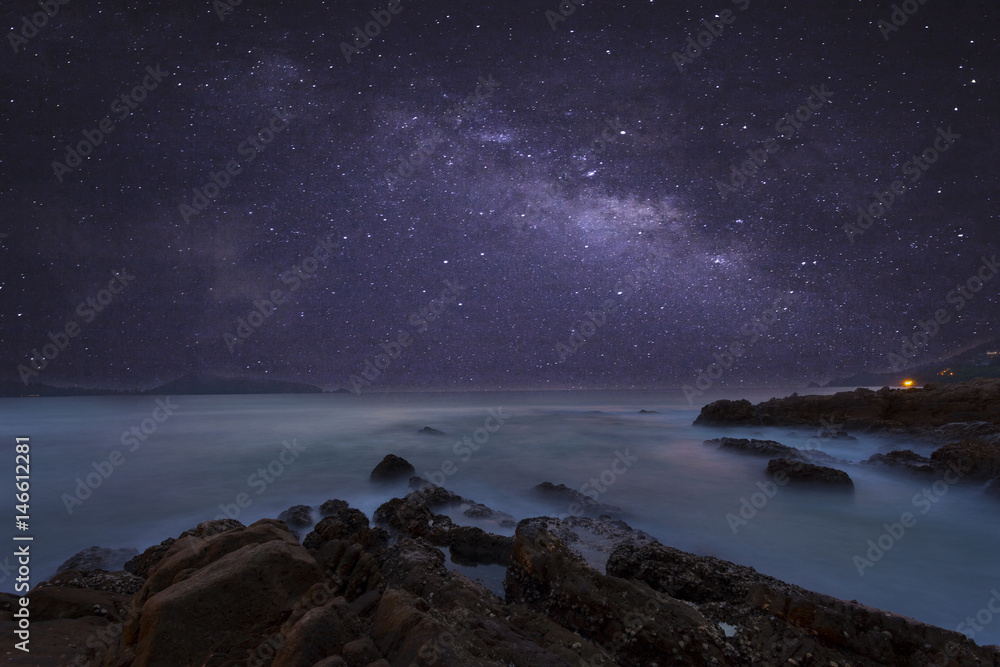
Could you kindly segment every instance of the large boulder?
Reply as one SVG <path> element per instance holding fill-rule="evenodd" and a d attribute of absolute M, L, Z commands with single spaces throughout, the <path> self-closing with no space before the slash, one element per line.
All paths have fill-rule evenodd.
<path fill-rule="evenodd" d="M 722 399 L 709 404 L 703 407 L 694 423 L 698 425 L 722 425 L 754 423 L 759 417 L 756 409 L 747 399 L 735 400 Z"/>
<path fill-rule="evenodd" d="M 928 475 L 940 472 L 941 466 L 931 459 L 920 455 L 908 449 L 904 449 L 883 453 L 877 453 L 860 463 L 867 465 L 883 466 L 921 475 Z"/>
<path fill-rule="evenodd" d="M 693 606 L 657 592 L 644 583 L 606 575 L 592 568 L 555 535 L 560 526 L 559 520 L 545 517 L 521 521 L 517 527 L 513 553 L 504 583 L 507 601 L 531 606 L 561 625 L 600 645 L 613 654 L 616 665 L 649 665 L 669 659 L 671 664 L 728 665 L 734 662 L 720 631 Z"/>
<path fill-rule="evenodd" d="M 323 576 L 316 562 L 303 547 L 286 539 L 275 539 L 261 543 L 250 543 L 227 553 L 199 568 L 187 571 L 149 597 L 126 627 L 122 657 L 126 655 L 137 664 L 169 667 L 188 664 L 205 664 L 213 658 L 236 654 L 271 627 L 281 624 L 296 603 L 313 585 L 322 582 Z M 168 555 L 146 583 L 161 581 L 158 570 L 168 569 L 172 558 Z"/>
<path fill-rule="evenodd" d="M 370 474 L 370 481 L 374 482 L 385 483 L 407 478 L 415 474 L 415 469 L 409 462 L 402 458 L 393 454 L 389 454 L 374 468 Z"/>
<path fill-rule="evenodd" d="M 950 468 L 964 477 L 971 480 L 988 480 L 1000 475 L 1000 444 L 983 440 L 964 440 L 957 442 L 950 443 L 938 449 L 931 454 L 931 460 L 944 468 Z"/>
<path fill-rule="evenodd" d="M 779 458 L 769 461 L 766 470 L 766 474 L 784 483 L 784 479 L 793 484 L 802 484 L 853 489 L 853 482 L 846 472 L 833 468 L 811 464 L 796 459 L 786 458 Z"/>

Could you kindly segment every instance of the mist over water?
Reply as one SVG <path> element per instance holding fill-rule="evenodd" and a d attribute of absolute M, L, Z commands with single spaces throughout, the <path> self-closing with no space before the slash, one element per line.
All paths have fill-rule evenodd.
<path fill-rule="evenodd" d="M 677 392 L 567 392 L 171 397 L 178 409 L 130 452 L 121 435 L 150 418 L 157 406 L 155 397 L 0 399 L 0 418 L 12 443 L 14 436 L 31 437 L 32 586 L 52 575 L 59 564 L 83 548 L 93 546 L 146 548 L 231 509 L 245 525 L 298 504 L 316 505 L 337 497 L 370 514 L 386 499 L 406 493 L 406 483 L 376 488 L 367 482 L 371 469 L 389 452 L 407 458 L 422 476 L 443 475 L 448 489 L 518 518 L 569 514 L 569 508 L 539 503 L 529 490 L 542 481 L 595 490 L 599 501 L 626 509 L 624 519 L 668 545 L 737 562 L 805 588 L 878 607 L 952 629 L 984 608 L 1000 584 L 1000 531 L 996 527 L 996 508 L 976 485 L 957 484 L 916 503 L 913 497 L 936 482 L 849 464 L 837 465 L 855 480 L 853 495 L 782 487 L 734 531 L 726 514 L 740 515 L 741 501 L 761 492 L 767 459 L 717 451 L 701 443 L 719 436 L 764 438 L 805 449 L 816 431 L 802 428 L 709 428 L 690 425 L 699 412 Z M 823 441 L 822 450 L 840 459 L 860 461 L 875 453 L 908 446 L 926 455 L 928 448 L 858 433 L 856 441 Z M 905 511 L 917 519 L 861 577 L 853 556 L 862 556 Z M 125 460 L 69 514 L 64 500 L 116 449 Z M 974 634 L 978 644 L 1000 643 L 999 617 Z M 757 401 L 790 393 L 793 388 L 729 394 Z M 506 418 L 501 427 L 482 441 L 490 409 Z M 0 491 L 13 499 L 13 454 Z M 0 589 L 13 592 L 14 576 L 0 571 Z M 446 432 L 444 437 L 416 433 L 426 425 Z M 241 492 L 252 500 L 244 509 L 235 504 Z M 456 446 L 467 436 L 476 447 Z M 0 565 L 13 549 L 0 550 Z"/>

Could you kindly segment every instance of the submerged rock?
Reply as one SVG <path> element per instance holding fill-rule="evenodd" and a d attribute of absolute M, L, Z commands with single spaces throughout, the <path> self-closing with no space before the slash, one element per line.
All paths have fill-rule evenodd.
<path fill-rule="evenodd" d="M 764 440 L 724 437 L 704 441 L 704 445 L 717 446 L 719 450 L 733 451 L 745 454 L 760 456 L 794 458 L 803 460 L 807 457 L 803 452 L 797 449 L 772 440 Z"/>
<path fill-rule="evenodd" d="M 861 462 L 866 465 L 877 465 L 901 469 L 909 472 L 923 475 L 932 474 L 939 471 L 941 467 L 929 458 L 920 455 L 908 449 L 891 451 L 887 453 L 878 453 Z"/>
<path fill-rule="evenodd" d="M 429 426 L 425 426 L 418 431 L 418 433 L 428 435 L 443 436 L 447 434 L 444 432 Z"/>
<path fill-rule="evenodd" d="M 415 474 L 415 469 L 409 462 L 402 458 L 393 454 L 389 454 L 373 469 L 370 475 L 370 481 L 375 482 L 390 482 L 402 478 L 407 478 Z"/>
<path fill-rule="evenodd" d="M 807 463 L 800 460 L 787 458 L 778 458 L 770 460 L 765 471 L 767 475 L 780 481 L 780 476 L 784 476 L 790 483 L 805 483 L 815 485 L 838 486 L 853 489 L 853 482 L 846 472 L 833 468 Z"/>
<path fill-rule="evenodd" d="M 595 517 L 604 515 L 612 517 L 620 516 L 625 512 L 622 508 L 612 505 L 598 502 L 593 498 L 563 484 L 556 485 L 549 482 L 543 482 L 533 487 L 533 493 L 540 499 L 553 504 L 553 508 L 558 508 L 562 510 L 561 515 L 579 515 Z"/>

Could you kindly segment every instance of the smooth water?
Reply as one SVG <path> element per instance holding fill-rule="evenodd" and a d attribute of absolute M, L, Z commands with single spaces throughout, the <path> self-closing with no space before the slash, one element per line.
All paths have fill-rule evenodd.
<path fill-rule="evenodd" d="M 1000 587 L 1000 532 L 996 525 L 996 505 L 981 495 L 981 486 L 944 484 L 851 465 L 841 465 L 855 481 L 855 493 L 828 493 L 781 487 L 769 498 L 760 488 L 767 459 L 716 451 L 701 442 L 719 436 L 768 438 L 805 449 L 816 432 L 805 429 L 692 427 L 697 411 L 677 392 L 577 392 L 430 393 L 412 394 L 171 397 L 175 413 L 156 423 L 157 397 L 2 399 L 0 407 L 8 464 L 0 473 L 0 491 L 10 500 L 8 536 L 14 536 L 14 437 L 31 437 L 31 486 L 32 585 L 49 577 L 62 561 L 89 545 L 144 548 L 228 511 L 247 524 L 297 504 L 317 505 L 330 498 L 342 498 L 370 515 L 387 498 L 405 493 L 405 482 L 390 488 L 371 487 L 367 474 L 386 453 L 398 454 L 453 491 L 518 517 L 568 514 L 570 510 L 537 502 L 528 491 L 542 480 L 597 493 L 599 501 L 622 507 L 630 524 L 677 548 L 731 560 L 809 589 L 875 606 L 952 629 L 979 613 L 974 639 L 981 644 L 1000 643 L 1000 622 L 986 607 Z M 825 440 L 822 450 L 854 462 L 899 445 L 861 434 L 858 441 Z M 0 589 L 14 591 L 14 543 L 0 551 Z M 81 481 L 99 479 L 94 463 L 111 474 L 80 503 L 69 503 Z M 880 538 L 889 549 L 860 574 L 857 562 Z M 916 520 L 894 539 L 882 525 L 898 522 L 905 511 Z M 757 402 L 792 390 L 731 392 Z M 121 436 L 146 421 L 146 441 Z M 416 433 L 424 425 L 446 432 L 444 437 Z M 114 450 L 121 451 L 120 466 L 105 463 Z M 505 422 L 497 428 L 488 411 L 499 411 Z M 913 498 L 928 486 L 930 498 Z M 745 520 L 738 522 L 743 498 Z"/>

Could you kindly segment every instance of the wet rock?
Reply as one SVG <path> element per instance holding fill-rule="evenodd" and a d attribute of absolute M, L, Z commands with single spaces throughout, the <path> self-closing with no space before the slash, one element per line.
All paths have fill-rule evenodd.
<path fill-rule="evenodd" d="M 313 525 L 312 508 L 305 505 L 295 505 L 279 514 L 278 520 L 283 521 L 295 532 L 298 529 L 309 527 Z"/>
<path fill-rule="evenodd" d="M 406 497 L 422 504 L 432 511 L 438 511 L 443 509 L 460 510 L 464 516 L 484 520 L 508 528 L 512 528 L 517 524 L 513 517 L 509 514 L 495 510 L 484 505 L 463 497 L 437 485 L 431 483 L 419 477 L 411 477 L 409 486 L 413 491 Z"/>
<path fill-rule="evenodd" d="M 965 478 L 972 480 L 988 480 L 1000 475 L 1000 444 L 981 440 L 964 440 L 959 442 L 950 443 L 938 449 L 931 454 L 931 460 L 940 465 L 942 469 L 949 468 L 961 473 Z"/>
<path fill-rule="evenodd" d="M 391 482 L 401 478 L 407 478 L 415 474 L 415 469 L 409 462 L 402 458 L 393 454 L 389 454 L 373 469 L 370 475 L 370 481 L 375 482 Z"/>
<path fill-rule="evenodd" d="M 766 470 L 767 475 L 780 480 L 781 475 L 785 476 L 790 483 L 840 487 L 853 489 L 853 482 L 846 472 L 833 468 L 807 463 L 800 460 L 785 458 L 778 458 L 769 461 Z"/>
<path fill-rule="evenodd" d="M 360 511 L 349 506 L 340 510 L 334 515 L 322 519 L 306 537 L 303 541 L 303 546 L 310 550 L 319 550 L 327 541 L 336 540 L 346 540 L 355 541 L 362 544 L 369 550 L 374 550 L 386 542 L 387 536 L 381 528 L 370 529 L 368 517 Z"/>
<path fill-rule="evenodd" d="M 715 446 L 721 450 L 759 456 L 766 456 L 770 458 L 781 457 L 805 460 L 806 455 L 798 449 L 784 445 L 778 442 L 771 440 L 744 439 L 724 437 L 705 441 L 704 445 Z"/>
<path fill-rule="evenodd" d="M 139 555 L 138 549 L 128 548 L 113 549 L 93 546 L 79 552 L 64 562 L 57 569 L 57 573 L 66 570 L 71 570 L 87 571 L 94 570 L 115 571 L 122 570 L 126 562 Z"/>
<path fill-rule="evenodd" d="M 544 482 L 535 486 L 532 490 L 535 496 L 542 500 L 552 504 L 552 507 L 562 510 L 561 515 L 577 514 L 586 516 L 597 517 L 602 515 L 619 516 L 625 512 L 622 508 L 612 505 L 598 502 L 589 496 L 582 493 L 563 484 L 553 484 L 549 482 Z"/>
<path fill-rule="evenodd" d="M 337 499 L 332 499 L 324 502 L 319 508 L 319 510 L 321 517 L 325 517 L 338 514 L 340 510 L 349 508 L 349 504 L 345 501 Z"/>
<path fill-rule="evenodd" d="M 876 465 L 894 468 L 921 475 L 933 474 L 939 471 L 941 467 L 929 458 L 917 454 L 911 450 L 906 449 L 893 451 L 886 453 L 878 453 L 861 462 L 866 465 Z"/>
<path fill-rule="evenodd" d="M 428 426 L 425 426 L 418 431 L 418 433 L 428 435 L 443 436 L 447 434 L 442 431 Z"/>
<path fill-rule="evenodd" d="M 553 533 L 560 520 L 542 517 L 520 522 L 517 528 L 513 553 L 504 584 L 507 601 L 531 606 L 559 624 L 599 644 L 614 655 L 615 664 L 648 665 L 662 661 L 668 656 L 674 664 L 725 665 L 736 664 L 719 631 L 693 606 L 657 592 L 642 582 L 605 575 L 590 567 Z"/>

